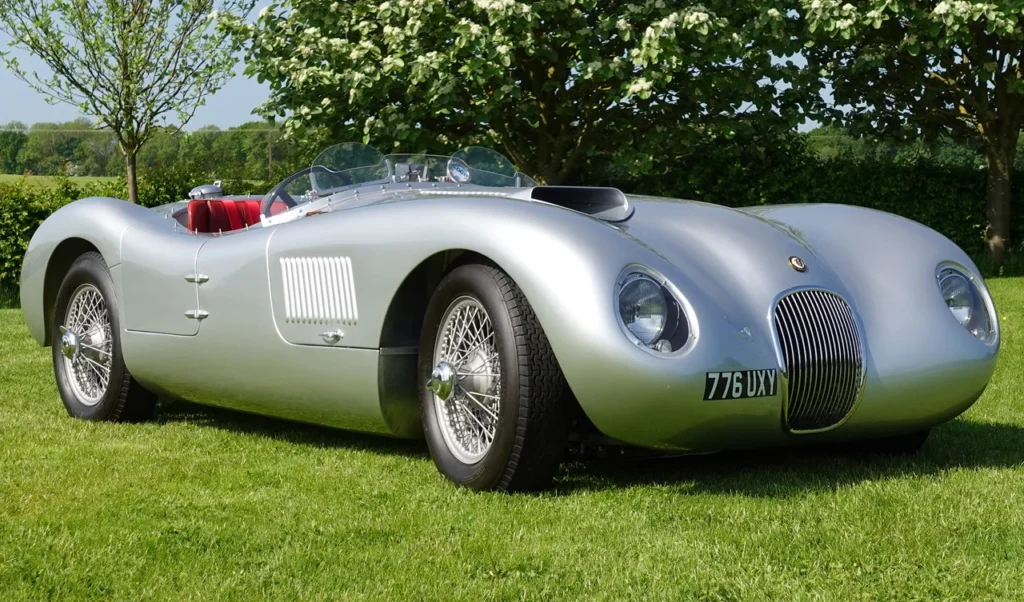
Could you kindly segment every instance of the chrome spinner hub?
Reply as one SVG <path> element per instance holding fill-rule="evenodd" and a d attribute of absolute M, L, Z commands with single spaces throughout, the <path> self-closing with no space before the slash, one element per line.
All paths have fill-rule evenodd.
<path fill-rule="evenodd" d="M 455 372 L 451 366 L 447 361 L 441 361 L 433 370 L 430 378 L 427 384 L 427 388 L 443 401 L 447 401 L 450 397 L 453 391 L 455 378 Z"/>
<path fill-rule="evenodd" d="M 62 326 L 61 329 L 62 334 L 60 344 L 62 354 L 68 359 L 73 359 L 78 352 L 79 346 L 78 338 L 76 334 Z"/>

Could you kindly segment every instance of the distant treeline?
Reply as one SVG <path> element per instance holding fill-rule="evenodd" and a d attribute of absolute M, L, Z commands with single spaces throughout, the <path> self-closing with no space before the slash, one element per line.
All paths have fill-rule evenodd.
<path fill-rule="evenodd" d="M 281 129 L 263 122 L 254 122 L 223 130 L 213 125 L 189 132 L 170 130 L 159 131 L 146 143 L 138 157 L 139 170 L 187 169 L 192 172 L 207 172 L 220 178 L 273 180 L 279 174 L 289 173 L 307 157 L 293 144 L 284 140 Z M 15 174 L 86 176 L 123 176 L 125 172 L 124 160 L 115 137 L 109 130 L 96 129 L 86 118 L 68 122 L 25 124 L 15 121 L 0 127 L 0 173 Z"/>
<path fill-rule="evenodd" d="M 278 126 L 256 121 L 225 129 L 210 125 L 188 133 L 170 130 L 159 131 L 143 148 L 138 159 L 139 170 L 167 170 L 209 174 L 211 178 L 228 179 L 275 180 L 310 162 L 318 149 L 304 147 L 284 138 L 282 130 Z M 68 122 L 26 124 L 13 122 L 0 126 L 0 173 L 81 176 L 123 176 L 125 171 L 123 159 L 114 136 L 109 130 L 96 129 L 86 118 Z M 934 165 L 984 168 L 986 159 L 978 150 L 950 140 L 928 143 L 918 141 L 902 144 L 853 137 L 840 130 L 822 126 L 808 133 L 766 137 L 749 140 L 720 141 L 719 147 L 750 145 L 783 147 L 795 161 L 808 153 L 816 159 L 857 161 L 874 160 L 906 164 L 924 161 Z M 599 155 L 592 160 L 585 177 L 603 174 L 608 158 Z M 702 148 L 679 149 L 681 156 L 706 151 Z M 1018 154 L 1018 169 L 1024 169 L 1024 151 Z M 409 152 L 428 152 L 435 149 L 402 149 Z M 654 158 L 654 171 L 658 171 L 659 159 Z M 671 158 L 662 158 L 662 162 L 671 163 Z"/>

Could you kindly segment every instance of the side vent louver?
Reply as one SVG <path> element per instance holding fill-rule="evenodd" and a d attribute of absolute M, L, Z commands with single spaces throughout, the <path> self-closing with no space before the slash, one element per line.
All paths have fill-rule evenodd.
<path fill-rule="evenodd" d="M 281 259 L 286 322 L 295 323 L 328 324 L 339 323 L 353 325 L 359 321 L 351 258 L 345 257 L 293 257 Z"/>

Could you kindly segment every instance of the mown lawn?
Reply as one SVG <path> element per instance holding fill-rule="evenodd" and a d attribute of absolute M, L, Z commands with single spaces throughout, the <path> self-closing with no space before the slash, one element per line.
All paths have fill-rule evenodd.
<path fill-rule="evenodd" d="M 962 418 L 937 429 L 922 455 L 909 459 L 808 451 L 737 454 L 639 462 L 606 462 L 567 466 L 552 492 L 540 495 L 473 494 L 442 482 L 421 444 L 358 435 L 175 403 L 162 405 L 157 422 L 141 425 L 91 424 L 68 419 L 58 399 L 47 351 L 34 346 L 16 310 L 0 310 L 0 600 L 297 600 L 301 599 L 558 600 L 1021 600 L 1024 591 L 1024 279 L 991 282 L 1002 315 L 1004 345 L 996 378 L 982 400 Z"/>
<path fill-rule="evenodd" d="M 57 178 L 55 176 L 37 175 L 33 175 L 27 176 L 15 174 L 0 174 L 0 184 L 13 184 L 19 182 L 24 179 L 30 186 L 47 187 L 52 187 Z M 76 176 L 69 178 L 71 182 L 77 185 L 82 186 L 89 184 L 110 182 L 118 179 L 113 177 L 89 176 Z"/>

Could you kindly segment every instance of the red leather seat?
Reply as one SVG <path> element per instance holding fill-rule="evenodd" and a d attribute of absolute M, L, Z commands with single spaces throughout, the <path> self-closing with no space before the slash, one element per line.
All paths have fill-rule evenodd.
<path fill-rule="evenodd" d="M 210 233 L 225 232 L 240 229 L 260 223 L 262 199 L 224 200 L 215 200 L 205 199 L 190 201 L 187 208 L 188 219 L 187 223 L 190 230 L 201 233 Z"/>

